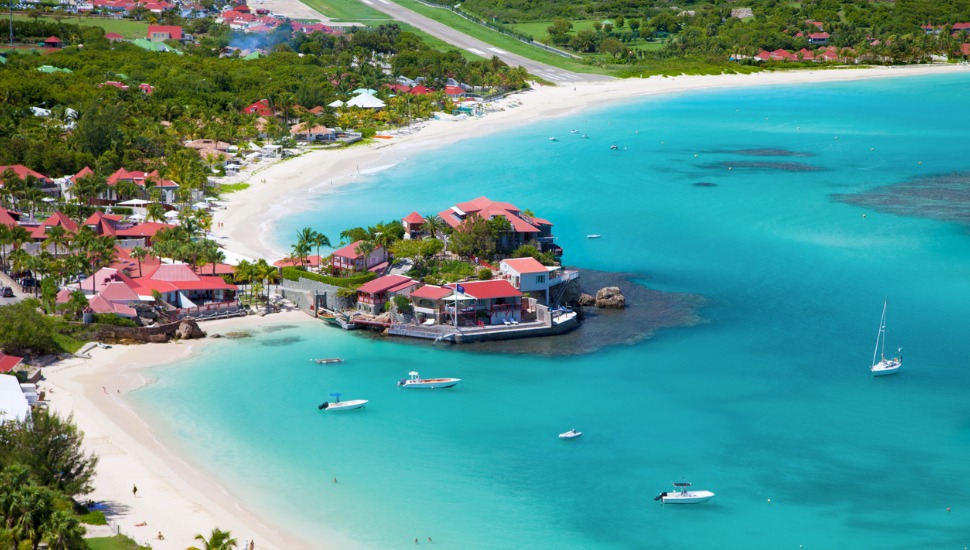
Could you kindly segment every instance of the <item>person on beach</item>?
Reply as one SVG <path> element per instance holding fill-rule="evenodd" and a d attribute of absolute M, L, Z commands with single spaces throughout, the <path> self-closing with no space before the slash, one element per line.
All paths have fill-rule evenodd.
<path fill-rule="evenodd" d="M 132 488 L 133 493 L 133 497 L 137 497 L 137 493 L 138 489 L 136 485 L 133 484 L 133 490 Z"/>
<path fill-rule="evenodd" d="M 157 539 L 160 540 L 164 540 L 164 537 L 160 530 L 157 535 Z"/>

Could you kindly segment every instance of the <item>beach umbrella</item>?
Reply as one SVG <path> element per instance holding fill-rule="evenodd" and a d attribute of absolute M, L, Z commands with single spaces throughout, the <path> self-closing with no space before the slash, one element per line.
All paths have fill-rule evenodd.
<path fill-rule="evenodd" d="M 344 102 L 338 99 L 331 103 L 327 105 L 334 108 L 338 108 L 344 106 Z"/>
<path fill-rule="evenodd" d="M 363 94 L 374 95 L 378 92 L 376 90 L 368 88 L 359 88 L 354 90 L 350 93 L 357 94 Z"/>

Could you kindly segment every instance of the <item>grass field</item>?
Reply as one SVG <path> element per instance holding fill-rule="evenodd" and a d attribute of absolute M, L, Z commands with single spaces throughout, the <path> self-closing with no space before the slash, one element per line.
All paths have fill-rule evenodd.
<path fill-rule="evenodd" d="M 516 24 L 510 26 L 518 31 L 532 36 L 536 41 L 544 41 L 548 36 L 547 29 L 552 23 L 550 20 L 543 22 L 535 22 Z M 663 49 L 663 40 L 646 41 L 648 40 L 639 39 L 628 43 L 628 46 L 632 48 L 639 48 L 646 51 Z M 569 34 L 572 35 L 581 30 L 588 29 L 593 29 L 594 20 L 572 20 L 573 27 Z M 620 31 L 627 32 L 631 30 L 627 27 L 623 27 Z M 598 59 L 599 55 L 592 56 Z M 609 57 L 607 54 L 604 59 Z"/>
<path fill-rule="evenodd" d="M 384 22 L 390 22 L 391 18 L 385 14 L 369 7 L 358 0 L 301 0 L 301 2 L 337 22 L 360 22 L 369 25 L 376 26 Z"/>
<path fill-rule="evenodd" d="M 83 16 L 81 17 L 66 17 L 61 20 L 62 23 L 83 26 L 89 26 L 100 27 L 104 29 L 106 33 L 114 32 L 128 38 L 143 38 L 147 36 L 148 23 L 143 21 L 123 20 L 117 20 L 112 18 L 92 17 Z M 14 14 L 14 20 L 34 20 L 28 16 Z M 48 17 L 39 17 L 39 21 L 55 22 L 55 19 Z M 59 37 L 65 40 L 66 37 Z"/>
<path fill-rule="evenodd" d="M 443 41 L 407 24 L 396 22 L 400 27 L 405 30 L 419 35 L 423 41 L 433 49 L 444 52 L 451 50 L 458 50 L 467 61 L 479 61 L 485 59 L 481 57 Z"/>
<path fill-rule="evenodd" d="M 119 535 L 113 537 L 106 537 L 85 539 L 88 550 L 138 550 L 138 544 L 126 537 Z"/>

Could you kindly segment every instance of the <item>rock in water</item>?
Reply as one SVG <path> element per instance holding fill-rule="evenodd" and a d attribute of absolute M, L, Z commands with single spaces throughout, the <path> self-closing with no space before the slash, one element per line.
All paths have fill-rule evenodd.
<path fill-rule="evenodd" d="M 617 286 L 601 288 L 597 293 L 595 299 L 595 304 L 598 308 L 621 309 L 625 308 L 625 297 Z"/>
<path fill-rule="evenodd" d="M 581 293 L 577 301 L 578 305 L 586 307 L 596 305 L 596 298 L 588 293 Z"/>

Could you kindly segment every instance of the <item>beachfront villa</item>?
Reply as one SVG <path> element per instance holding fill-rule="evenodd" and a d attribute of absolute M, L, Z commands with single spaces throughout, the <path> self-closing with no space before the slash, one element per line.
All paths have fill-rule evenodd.
<path fill-rule="evenodd" d="M 386 275 L 370 281 L 357 288 L 357 310 L 374 315 L 383 313 L 385 304 L 396 295 L 407 296 L 422 283 L 402 275 Z"/>
<path fill-rule="evenodd" d="M 453 229 L 458 228 L 469 216 L 476 215 L 488 220 L 498 217 L 503 217 L 510 223 L 511 231 L 501 235 L 496 243 L 499 250 L 512 251 L 524 244 L 531 244 L 541 252 L 552 251 L 556 257 L 562 256 L 562 250 L 555 242 L 555 238 L 552 233 L 552 223 L 545 219 L 525 214 L 521 209 L 509 203 L 493 201 L 483 196 L 472 200 L 457 204 L 438 214 L 444 222 Z"/>
<path fill-rule="evenodd" d="M 545 266 L 535 259 L 527 256 L 527 258 L 503 259 L 500 263 L 500 276 L 511 283 L 513 287 L 522 292 L 527 292 L 545 304 L 550 304 L 550 289 L 565 282 L 578 278 L 578 272 L 564 269 L 560 266 Z"/>
<path fill-rule="evenodd" d="M 407 240 L 418 239 L 428 235 L 428 232 L 423 229 L 426 219 L 415 211 L 402 219 L 402 224 L 404 228 L 404 236 L 403 238 Z"/>
<path fill-rule="evenodd" d="M 386 267 L 388 259 L 387 251 L 379 245 L 375 245 L 374 249 L 368 253 L 359 249 L 364 241 L 360 240 L 343 247 L 333 252 L 331 258 L 331 273 L 335 274 L 344 271 L 369 271 L 380 272 Z"/>
<path fill-rule="evenodd" d="M 471 324 L 476 324 L 480 320 L 488 324 L 495 325 L 520 322 L 522 318 L 522 293 L 505 280 L 490 280 L 486 281 L 474 281 L 462 283 L 450 283 L 444 286 L 456 291 L 457 298 L 459 323 L 464 319 Z M 445 304 L 445 311 L 454 316 L 456 299 L 452 299 L 450 304 Z"/>
<path fill-rule="evenodd" d="M 431 320 L 435 324 L 443 323 L 443 315 L 448 298 L 453 295 L 454 289 L 435 285 L 425 285 L 410 292 L 410 296 L 415 315 L 419 318 L 426 320 Z M 453 298 L 450 302 L 454 303 Z"/>

